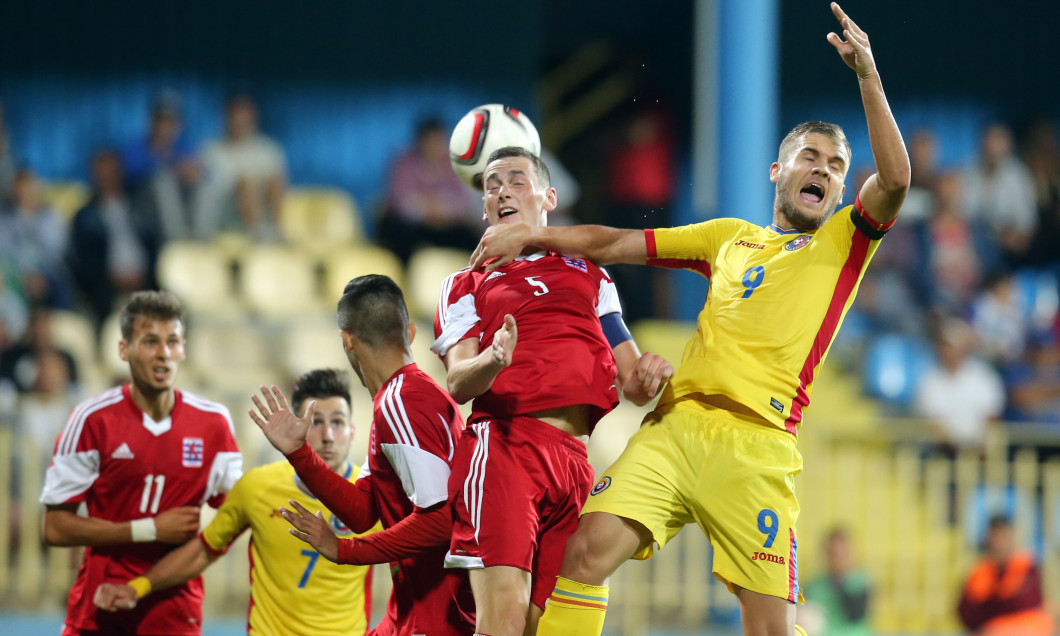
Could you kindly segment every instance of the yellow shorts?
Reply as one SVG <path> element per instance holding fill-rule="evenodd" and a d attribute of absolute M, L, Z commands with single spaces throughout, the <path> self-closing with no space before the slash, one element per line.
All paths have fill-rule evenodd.
<path fill-rule="evenodd" d="M 732 590 L 734 585 L 759 593 L 795 601 L 802 600 L 798 585 L 795 525 L 800 511 L 793 489 L 795 475 L 802 471 L 802 457 L 791 434 L 722 409 L 678 404 L 663 412 L 651 412 L 640 429 L 630 439 L 623 453 L 594 487 L 581 513 L 605 512 L 637 521 L 647 527 L 661 550 L 686 524 L 697 522 L 713 545 L 713 573 Z M 653 549 L 651 545 L 633 558 L 650 559 Z"/>

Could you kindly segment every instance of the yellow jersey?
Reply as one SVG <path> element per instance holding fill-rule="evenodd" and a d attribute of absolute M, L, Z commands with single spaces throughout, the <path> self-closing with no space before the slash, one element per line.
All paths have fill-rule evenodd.
<path fill-rule="evenodd" d="M 820 229 L 810 232 L 758 226 L 739 219 L 723 218 L 675 228 L 645 230 L 649 265 L 688 269 L 698 272 L 711 280 L 706 302 L 697 319 L 697 333 L 686 346 L 680 366 L 660 398 L 659 409 L 679 400 L 717 405 L 729 399 L 754 412 L 776 427 L 796 435 L 810 400 L 814 379 L 853 299 L 866 268 L 890 224 L 880 225 L 856 203 L 838 210 Z"/>
<path fill-rule="evenodd" d="M 311 511 L 321 510 L 320 502 L 306 490 L 287 461 L 279 461 L 249 470 L 229 492 L 217 515 L 200 537 L 210 552 L 220 556 L 247 527 L 251 530 L 250 553 L 250 604 L 248 616 L 248 633 L 265 635 L 280 634 L 307 634 L 364 635 L 367 629 L 370 604 L 370 566 L 337 565 L 320 556 L 312 547 L 289 533 L 291 526 L 277 511 L 281 506 L 291 510 L 289 500 L 293 499 Z M 341 537 L 356 536 L 325 508 L 324 514 L 332 529 Z M 346 478 L 352 481 L 357 477 L 351 465 L 347 465 Z"/>

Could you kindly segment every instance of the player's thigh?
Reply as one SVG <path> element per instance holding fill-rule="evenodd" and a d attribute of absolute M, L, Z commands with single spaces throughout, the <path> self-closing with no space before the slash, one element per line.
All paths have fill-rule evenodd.
<path fill-rule="evenodd" d="M 788 636 L 794 633 L 796 614 L 796 607 L 795 603 L 777 597 L 757 593 L 743 588 L 737 587 L 735 591 L 740 609 L 742 627 L 745 636 Z"/>
<path fill-rule="evenodd" d="M 794 477 L 801 469 L 801 457 L 792 442 L 780 433 L 761 427 L 728 427 L 716 424 L 710 431 L 709 450 L 699 471 L 701 478 L 690 504 L 697 520 L 710 539 L 714 550 L 714 573 L 732 588 L 736 586 L 758 593 L 790 600 L 798 599 L 797 541 L 795 529 L 800 507 L 794 493 Z"/>
<path fill-rule="evenodd" d="M 643 425 L 630 439 L 623 453 L 603 474 L 592 490 L 582 512 L 583 516 L 598 512 L 629 520 L 648 530 L 655 543 L 662 547 L 679 532 L 682 527 L 694 520 L 681 493 L 696 479 L 686 453 L 675 442 L 667 416 L 663 416 L 661 420 Z M 652 557 L 652 546 L 650 541 L 646 548 L 637 552 L 634 558 L 645 559 Z"/>

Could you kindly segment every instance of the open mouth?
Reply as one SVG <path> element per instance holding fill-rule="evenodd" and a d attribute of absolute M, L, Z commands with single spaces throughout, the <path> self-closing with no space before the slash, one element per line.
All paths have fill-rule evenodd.
<path fill-rule="evenodd" d="M 508 216 L 516 214 L 518 212 L 516 209 L 509 207 L 504 207 L 499 210 L 498 217 L 502 219 Z"/>
<path fill-rule="evenodd" d="M 823 186 L 817 183 L 809 183 L 800 190 L 800 198 L 805 202 L 812 204 L 820 203 L 823 199 L 825 194 L 825 190 Z"/>

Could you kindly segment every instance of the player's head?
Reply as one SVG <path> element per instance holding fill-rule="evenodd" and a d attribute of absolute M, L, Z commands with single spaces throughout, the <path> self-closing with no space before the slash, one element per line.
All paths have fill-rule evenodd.
<path fill-rule="evenodd" d="M 129 301 L 121 310 L 120 323 L 122 338 L 119 344 L 119 352 L 123 360 L 128 361 L 134 387 L 145 394 L 155 394 L 172 390 L 178 369 L 185 356 L 185 346 L 183 308 L 178 300 L 168 292 L 142 291 L 133 294 Z"/>
<path fill-rule="evenodd" d="M 366 356 L 380 355 L 385 352 L 406 352 L 414 336 L 415 327 L 409 323 L 408 313 L 401 290 L 393 280 L 383 275 L 371 274 L 352 279 L 346 286 L 337 306 L 337 322 L 342 334 L 344 348 L 352 366 L 363 384 L 364 380 L 362 369 Z"/>
<path fill-rule="evenodd" d="M 305 373 L 296 381 L 292 398 L 293 411 L 300 416 L 304 411 L 304 405 L 311 400 L 316 400 L 313 422 L 308 435 L 308 441 L 313 450 L 327 463 L 332 470 L 340 471 L 346 463 L 355 430 L 351 422 L 351 400 L 348 374 L 334 369 L 319 369 Z"/>
<path fill-rule="evenodd" d="M 547 212 L 556 208 L 557 194 L 551 183 L 550 173 L 544 161 L 530 151 L 520 147 L 510 146 L 498 149 L 490 155 L 483 176 L 484 198 L 483 219 L 491 225 L 506 223 L 525 223 L 536 226 L 545 225 Z"/>
<path fill-rule="evenodd" d="M 1007 559 L 1016 549 L 1015 538 L 1011 520 L 1007 515 L 998 514 L 991 517 L 989 521 L 985 541 L 985 552 L 990 556 L 999 560 Z"/>
<path fill-rule="evenodd" d="M 837 125 L 828 122 L 813 121 L 800 124 L 791 130 L 781 143 L 777 161 L 770 167 L 770 180 L 776 183 L 774 210 L 791 227 L 804 231 L 814 230 L 828 220 L 842 200 L 845 189 L 844 181 L 851 162 L 852 152 L 843 130 Z"/>

